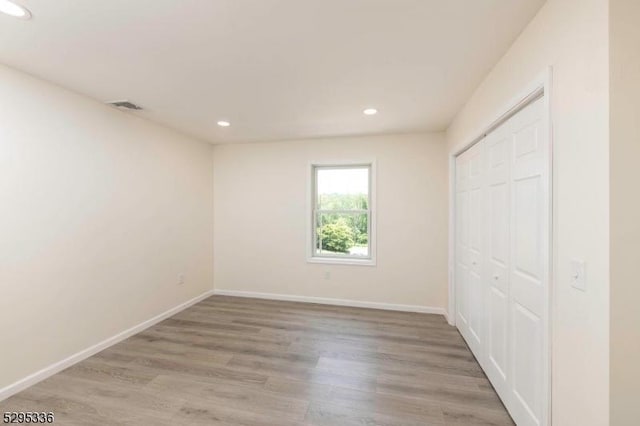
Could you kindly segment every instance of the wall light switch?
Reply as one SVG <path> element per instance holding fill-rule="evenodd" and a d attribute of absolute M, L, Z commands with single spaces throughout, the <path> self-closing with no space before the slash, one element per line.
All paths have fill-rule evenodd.
<path fill-rule="evenodd" d="M 571 262 L 571 286 L 582 291 L 586 291 L 586 270 L 584 261 L 574 259 Z"/>

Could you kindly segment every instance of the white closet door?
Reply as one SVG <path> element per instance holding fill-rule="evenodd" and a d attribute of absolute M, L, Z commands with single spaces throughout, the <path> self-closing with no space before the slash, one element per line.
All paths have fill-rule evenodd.
<path fill-rule="evenodd" d="M 524 108 L 493 131 L 484 139 L 458 157 L 456 163 L 456 250 L 455 257 L 457 326 L 518 425 L 549 425 L 549 325 L 550 216 L 549 169 L 550 148 L 544 113 L 544 99 L 538 99 Z"/>
<path fill-rule="evenodd" d="M 548 297 L 550 257 L 549 240 L 550 195 L 549 190 L 549 152 L 548 133 L 543 119 L 544 105 L 541 99 L 528 106 L 510 119 L 512 145 L 511 166 L 511 237 L 510 297 L 511 353 L 511 412 L 516 422 L 521 426 L 547 424 L 547 396 L 548 311 Z"/>
<path fill-rule="evenodd" d="M 507 122 L 488 135 L 485 141 L 487 156 L 487 189 L 486 193 L 487 203 L 486 231 L 487 245 L 485 291 L 487 309 L 486 340 L 485 353 L 486 357 L 485 368 L 487 375 L 498 392 L 504 398 L 509 395 L 509 321 L 509 273 L 510 243 L 509 239 L 510 217 L 510 156 L 511 150 L 509 126 Z"/>
<path fill-rule="evenodd" d="M 457 221 L 456 246 L 456 286 L 457 321 L 459 329 L 474 352 L 481 350 L 483 332 L 482 321 L 483 304 L 482 263 L 482 217 L 481 213 L 482 203 L 483 177 L 483 151 L 481 145 L 476 145 L 458 157 L 456 161 L 457 172 L 456 177 L 456 215 Z"/>
<path fill-rule="evenodd" d="M 477 352 L 481 352 L 483 343 L 484 328 L 483 319 L 485 309 L 483 301 L 484 296 L 483 281 L 483 244 L 484 240 L 483 221 L 483 199 L 485 171 L 484 160 L 484 143 L 478 143 L 468 151 L 468 166 L 469 170 L 468 181 L 468 205 L 469 209 L 468 216 L 468 248 L 469 270 L 467 284 L 468 324 L 469 338 L 468 343 L 471 348 Z"/>
<path fill-rule="evenodd" d="M 456 323 L 462 335 L 468 340 L 469 333 L 468 328 L 469 318 L 467 298 L 467 287 L 469 272 L 469 225 L 468 221 L 469 215 L 469 201 L 468 178 L 469 172 L 468 151 L 456 157 L 456 245 L 455 250 L 456 254 L 455 258 L 456 294 Z"/>

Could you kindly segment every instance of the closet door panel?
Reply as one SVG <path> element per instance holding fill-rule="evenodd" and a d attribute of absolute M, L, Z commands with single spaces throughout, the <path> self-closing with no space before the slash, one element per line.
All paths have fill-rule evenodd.
<path fill-rule="evenodd" d="M 509 276 L 510 248 L 509 233 L 510 211 L 509 161 L 510 147 L 510 137 L 507 126 L 502 125 L 487 137 L 488 162 L 487 167 L 487 196 L 488 200 L 486 233 L 487 243 L 487 274 L 485 278 L 487 290 L 487 308 L 489 313 L 487 317 L 487 343 L 486 347 L 487 361 L 486 372 L 498 392 L 504 396 L 509 395 L 507 382 L 509 370 L 508 366 L 509 308 Z"/>
<path fill-rule="evenodd" d="M 482 258 L 484 252 L 483 248 L 484 240 L 483 211 L 484 180 L 485 174 L 484 141 L 481 141 L 469 150 L 469 167 L 468 186 L 469 208 L 468 217 L 469 225 L 468 229 L 469 235 L 469 272 L 467 284 L 468 294 L 468 320 L 470 341 L 468 343 L 479 358 L 481 358 L 484 335 L 483 330 L 484 326 L 483 321 L 485 309 L 484 297 L 483 266 Z"/>
<path fill-rule="evenodd" d="M 544 114 L 544 102 L 541 98 L 531 103 L 495 129 L 481 141 L 456 159 L 456 248 L 455 261 L 457 325 L 517 424 L 522 426 L 548 424 L 548 295 L 550 259 L 549 233 L 550 225 L 549 163 L 550 147 Z"/>
<path fill-rule="evenodd" d="M 458 327 L 465 338 L 468 334 L 468 308 L 467 295 L 469 268 L 470 263 L 469 256 L 469 226 L 468 219 L 469 215 L 468 198 L 468 184 L 469 166 L 467 153 L 464 153 L 456 158 L 456 245 L 455 249 L 456 303 L 456 317 Z"/>
<path fill-rule="evenodd" d="M 543 420 L 544 350 L 543 340 L 545 323 L 545 285 L 548 285 L 545 271 L 548 266 L 548 225 L 545 218 L 548 213 L 548 193 L 545 187 L 547 154 L 546 145 L 539 137 L 543 134 L 542 123 L 542 101 L 538 100 L 519 112 L 511 121 L 512 130 L 511 193 L 511 238 L 512 252 L 510 305 L 512 376 L 512 413 L 517 423 L 523 425 L 539 425 Z"/>

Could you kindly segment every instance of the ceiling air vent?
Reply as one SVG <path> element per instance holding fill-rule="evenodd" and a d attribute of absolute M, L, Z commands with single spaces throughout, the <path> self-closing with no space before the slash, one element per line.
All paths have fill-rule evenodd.
<path fill-rule="evenodd" d="M 110 101 L 106 103 L 113 106 L 119 108 L 131 110 L 142 110 L 142 107 L 139 106 L 127 100 L 120 100 L 116 101 Z"/>

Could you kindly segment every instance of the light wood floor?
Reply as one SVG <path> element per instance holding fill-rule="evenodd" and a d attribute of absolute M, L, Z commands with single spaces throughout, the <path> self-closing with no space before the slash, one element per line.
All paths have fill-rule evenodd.
<path fill-rule="evenodd" d="M 458 332 L 447 324 L 442 316 L 218 296 L 214 296 L 0 403 L 0 411 L 54 411 L 57 425 L 262 425 L 277 426 L 300 425 L 513 425 L 512 421 Z"/>

